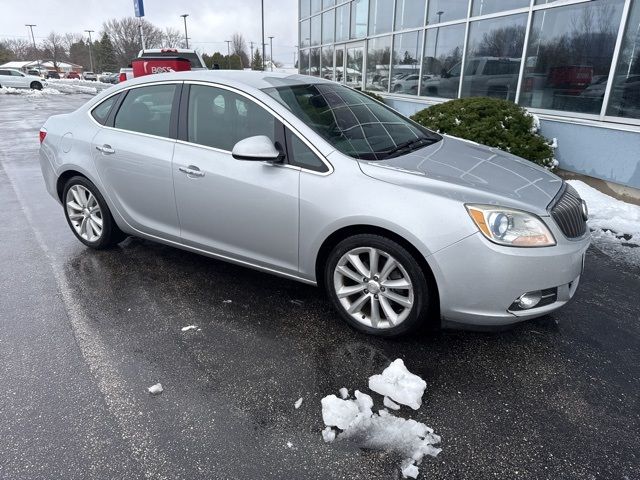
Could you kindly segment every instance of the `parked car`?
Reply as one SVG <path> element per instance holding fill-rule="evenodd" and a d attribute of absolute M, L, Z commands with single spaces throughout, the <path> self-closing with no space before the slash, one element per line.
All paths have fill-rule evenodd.
<path fill-rule="evenodd" d="M 0 87 L 23 88 L 29 88 L 37 90 L 42 90 L 48 83 L 39 76 L 26 74 L 16 69 L 0 69 Z"/>
<path fill-rule="evenodd" d="M 503 151 L 432 132 L 358 91 L 318 78 L 263 72 L 217 71 L 159 74 L 133 79 L 99 94 L 73 113 L 51 116 L 41 129 L 40 163 L 48 192 L 61 204 L 72 233 L 86 246 L 102 250 L 132 235 L 323 287 L 338 312 L 350 325 L 365 332 L 387 336 L 403 334 L 432 319 L 483 325 L 505 325 L 546 314 L 566 304 L 577 291 L 590 238 L 586 223 L 586 205 L 569 185 L 543 168 Z"/>
<path fill-rule="evenodd" d="M 84 72 L 83 71 L 82 77 L 84 80 L 93 81 L 97 81 L 98 77 L 97 76 L 94 72 L 88 71 Z"/>
<path fill-rule="evenodd" d="M 66 79 L 79 79 L 81 78 L 79 73 L 78 72 L 70 71 L 65 76 Z"/>
<path fill-rule="evenodd" d="M 46 78 L 49 79 L 60 79 L 60 76 L 58 72 L 54 71 L 48 71 L 46 75 Z"/>
<path fill-rule="evenodd" d="M 40 70 L 36 69 L 30 69 L 25 72 L 29 75 L 35 76 L 42 77 L 42 74 Z"/>
<path fill-rule="evenodd" d="M 196 51 L 192 49 L 176 48 L 163 48 L 161 49 L 150 49 L 140 50 L 137 58 L 143 58 L 150 57 L 157 58 L 165 56 L 170 57 L 180 57 L 189 60 L 191 66 L 191 70 L 206 70 L 207 68 L 202 56 Z"/>
<path fill-rule="evenodd" d="M 102 82 L 103 83 L 109 83 L 109 78 L 111 77 L 112 73 L 113 72 L 103 72 L 97 76 L 98 81 Z"/>

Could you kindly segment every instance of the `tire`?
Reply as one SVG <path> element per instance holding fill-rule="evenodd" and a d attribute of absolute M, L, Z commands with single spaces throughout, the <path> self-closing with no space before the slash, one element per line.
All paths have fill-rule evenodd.
<path fill-rule="evenodd" d="M 43 87 L 41 83 L 36 81 L 35 81 L 30 84 L 30 88 L 36 90 L 42 90 Z"/>
<path fill-rule="evenodd" d="M 68 224 L 74 234 L 84 245 L 97 250 L 109 248 L 124 240 L 126 236 L 117 226 L 103 197 L 94 184 L 86 178 L 81 176 L 74 176 L 67 181 L 63 190 L 62 198 L 64 214 Z"/>
<path fill-rule="evenodd" d="M 366 234 L 358 234 L 342 241 L 333 248 L 328 257 L 324 272 L 324 282 L 326 290 L 334 307 L 348 324 L 360 331 L 377 336 L 390 337 L 399 336 L 415 330 L 422 326 L 429 311 L 429 288 L 425 273 L 411 253 L 394 241 L 380 235 Z M 375 276 L 369 277 L 373 250 L 377 253 L 378 268 L 374 268 Z"/>

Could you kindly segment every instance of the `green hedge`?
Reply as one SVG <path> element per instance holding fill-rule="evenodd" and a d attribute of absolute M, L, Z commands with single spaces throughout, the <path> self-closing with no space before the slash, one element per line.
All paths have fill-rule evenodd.
<path fill-rule="evenodd" d="M 476 97 L 453 100 L 421 110 L 410 118 L 428 128 L 439 132 L 474 141 L 488 146 L 495 147 L 531 161 L 550 170 L 557 168 L 557 162 L 554 158 L 554 145 L 538 133 L 539 127 L 536 119 L 523 108 L 510 101 L 492 98 Z"/>

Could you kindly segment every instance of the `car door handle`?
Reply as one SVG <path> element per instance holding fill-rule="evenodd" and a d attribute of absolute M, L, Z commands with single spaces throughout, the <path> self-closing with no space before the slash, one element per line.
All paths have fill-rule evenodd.
<path fill-rule="evenodd" d="M 179 167 L 179 171 L 180 171 L 187 174 L 188 175 L 196 177 L 201 177 L 205 176 L 205 173 L 201 171 L 198 167 L 191 165 L 187 167 Z"/>
<path fill-rule="evenodd" d="M 101 146 L 96 146 L 96 149 L 104 154 L 111 154 L 115 153 L 115 151 L 110 145 L 106 144 L 105 144 Z"/>

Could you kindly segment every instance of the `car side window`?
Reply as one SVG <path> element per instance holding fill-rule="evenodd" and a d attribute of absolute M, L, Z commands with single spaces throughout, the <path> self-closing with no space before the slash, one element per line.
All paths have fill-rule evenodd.
<path fill-rule="evenodd" d="M 264 135 L 275 142 L 276 119 L 272 115 L 259 105 L 243 96 L 227 90 L 211 86 L 197 85 L 191 85 L 188 104 L 187 127 L 187 138 L 189 142 L 230 151 L 238 141 L 255 135 Z"/>
<path fill-rule="evenodd" d="M 116 128 L 147 134 L 165 137 L 170 137 L 170 121 L 173 101 L 176 89 L 176 84 L 166 84 L 135 88 L 128 91 L 115 117 L 114 126 Z"/>
<path fill-rule="evenodd" d="M 328 168 L 322 160 L 296 135 L 287 129 L 287 137 L 289 156 L 289 164 L 317 172 L 327 172 Z"/>
<path fill-rule="evenodd" d="M 120 95 L 117 94 L 112 96 L 105 100 L 97 106 L 91 111 L 91 114 L 96 121 L 101 124 L 104 125 L 106 122 L 110 112 Z"/>
<path fill-rule="evenodd" d="M 19 72 L 15 71 L 12 70 L 11 73 L 12 77 L 13 76 L 23 77 L 24 75 Z"/>
<path fill-rule="evenodd" d="M 11 75 L 10 71 L 6 70 L 0 70 L 0 75 L 7 76 Z"/>

